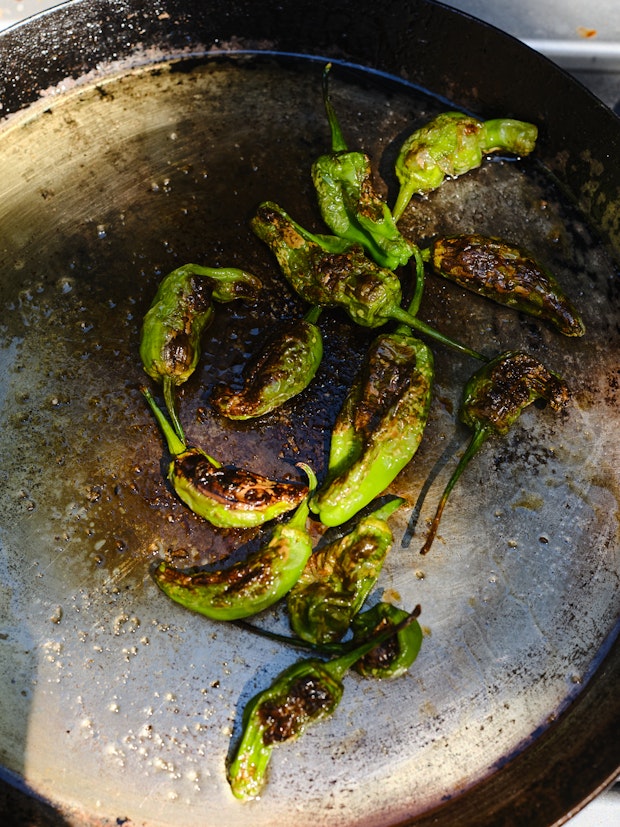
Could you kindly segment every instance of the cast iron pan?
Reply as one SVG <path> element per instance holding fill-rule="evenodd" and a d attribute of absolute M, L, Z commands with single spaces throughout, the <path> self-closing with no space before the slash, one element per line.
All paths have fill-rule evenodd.
<path fill-rule="evenodd" d="M 618 615 L 618 259 L 620 252 L 620 124 L 610 111 L 545 59 L 489 26 L 433 3 L 209 2 L 71 2 L 1 35 L 0 326 L 0 618 L 0 758 L 6 823 L 191 825 L 530 825 L 560 824 L 615 777 L 620 763 Z M 144 380 L 137 352 L 140 322 L 162 274 L 188 261 L 254 270 L 266 287 L 255 305 L 239 303 L 220 312 L 205 339 L 200 367 L 181 395 L 181 414 L 189 436 L 223 459 L 274 475 L 299 475 L 295 463 L 304 458 L 322 476 L 331 423 L 372 335 L 333 312 L 322 317 L 326 356 L 314 382 L 298 399 L 251 427 L 218 420 L 209 404 L 214 382 L 238 382 L 240 369 L 268 329 L 303 312 L 302 304 L 283 286 L 269 253 L 250 232 L 249 220 L 261 199 L 277 200 L 304 225 L 321 229 L 309 177 L 310 163 L 329 146 L 319 81 L 325 59 L 334 61 L 332 94 L 350 145 L 372 157 L 377 184 L 391 201 L 396 191 L 392 164 L 400 141 L 426 118 L 448 108 L 529 120 L 540 126 L 539 144 L 533 159 L 496 158 L 409 207 L 403 225 L 421 243 L 437 234 L 475 230 L 524 244 L 553 269 L 583 311 L 588 333 L 582 340 L 563 340 L 544 324 L 501 309 L 429 277 L 420 315 L 490 356 L 507 347 L 525 347 L 566 377 L 574 396 L 564 417 L 531 408 L 505 440 L 494 442 L 476 459 L 454 494 L 431 555 L 418 555 L 434 505 L 468 433 L 454 419 L 463 383 L 476 366 L 435 346 L 437 375 L 431 420 L 418 456 L 391 488 L 408 500 L 393 522 L 396 539 L 375 594 L 408 607 L 421 603 L 425 641 L 410 675 L 388 684 L 348 677 L 344 701 L 334 717 L 275 753 L 263 798 L 243 806 L 231 798 L 224 767 L 246 701 L 300 653 L 232 627 L 210 623 L 169 602 L 154 586 L 149 569 L 160 556 L 207 564 L 233 558 L 262 541 L 260 532 L 215 532 L 175 501 L 161 473 L 165 447 L 137 389 Z M 258 619 L 266 628 L 287 631 L 286 614 L 278 609 Z"/>

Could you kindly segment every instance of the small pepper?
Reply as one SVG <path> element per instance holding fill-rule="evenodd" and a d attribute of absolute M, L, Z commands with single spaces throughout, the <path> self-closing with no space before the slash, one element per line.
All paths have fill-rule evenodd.
<path fill-rule="evenodd" d="M 404 501 L 398 497 L 360 519 L 351 531 L 336 541 L 314 550 L 297 582 L 287 596 L 287 605 L 291 627 L 300 638 L 316 644 L 330 643 L 341 639 L 347 631 L 353 618 L 361 608 L 371 590 L 375 586 L 387 554 L 393 542 L 393 534 L 386 520 Z"/>
<path fill-rule="evenodd" d="M 427 554 L 436 535 L 445 505 L 456 482 L 472 458 L 492 435 L 505 436 L 526 407 L 539 399 L 545 399 L 554 411 L 560 411 L 569 401 L 570 393 L 566 383 L 529 354 L 516 351 L 509 351 L 499 355 L 471 377 L 465 386 L 460 415 L 461 421 L 474 431 L 467 448 L 461 457 L 442 495 L 421 553 Z"/>
<path fill-rule="evenodd" d="M 212 268 L 189 264 L 170 272 L 161 282 L 151 305 L 144 318 L 141 332 L 140 353 L 145 372 L 152 378 L 162 384 L 166 406 L 178 436 L 182 436 L 182 429 L 177 415 L 174 394 L 175 388 L 187 381 L 195 369 L 200 355 L 200 340 L 204 331 L 212 322 L 215 314 L 213 300 L 223 303 L 239 299 L 255 299 L 261 286 L 260 281 L 250 273 L 234 268 Z"/>
<path fill-rule="evenodd" d="M 437 239 L 422 254 L 431 264 L 436 273 L 473 292 L 515 309 L 548 321 L 566 336 L 582 336 L 585 332 L 585 327 L 576 309 L 562 291 L 555 277 L 544 269 L 527 253 L 498 239 L 485 237 L 478 234 L 470 234 Z"/>
<path fill-rule="evenodd" d="M 404 326 L 399 326 L 393 333 L 378 336 L 370 346 L 364 364 L 356 377 L 338 414 L 332 430 L 327 478 L 311 500 L 310 507 L 327 527 L 339 525 L 349 519 L 385 490 L 414 456 L 421 442 L 430 410 L 434 363 L 432 351 Z"/>
<path fill-rule="evenodd" d="M 276 525 L 269 542 L 243 560 L 223 569 L 212 571 L 194 568 L 183 571 L 164 562 L 160 562 L 153 575 L 156 583 L 167 596 L 184 607 L 214 620 L 229 621 L 251 616 L 266 609 L 285 596 L 294 585 L 302 572 L 312 552 L 312 542 L 306 528 L 309 511 L 306 497 L 288 522 Z M 307 465 L 300 463 L 308 475 L 312 489 L 316 483 L 315 475 Z"/>
<path fill-rule="evenodd" d="M 316 658 L 303 659 L 294 663 L 280 674 L 269 687 L 252 698 L 244 709 L 241 738 L 228 769 L 228 779 L 234 796 L 241 800 L 256 799 L 265 784 L 267 770 L 273 748 L 279 744 L 294 740 L 303 734 L 308 726 L 332 715 L 339 704 L 344 692 L 343 677 L 357 660 L 414 620 L 413 615 L 407 617 L 399 627 L 387 630 L 337 658 L 326 661 Z"/>
<path fill-rule="evenodd" d="M 355 663 L 354 670 L 367 678 L 393 679 L 404 675 L 414 662 L 420 650 L 423 636 L 419 622 L 415 620 L 369 652 Z M 376 635 L 385 629 L 394 629 L 409 615 L 406 611 L 386 602 L 380 602 L 371 608 L 358 614 L 352 619 L 351 628 L 353 635 L 352 642 L 362 642 Z M 418 605 L 413 613 L 417 619 L 422 608 Z"/>
<path fill-rule="evenodd" d="M 400 321 L 421 333 L 461 353 L 483 361 L 484 357 L 467 347 L 442 334 L 400 306 L 402 295 L 400 281 L 394 272 L 378 265 L 365 255 L 362 247 L 335 236 L 315 235 L 303 229 L 283 209 L 273 202 L 263 202 L 251 222 L 257 236 L 267 244 L 274 254 L 287 281 L 301 298 L 313 305 L 342 308 L 358 325 L 371 328 L 380 326 L 391 320 Z"/>
<path fill-rule="evenodd" d="M 212 525 L 222 528 L 258 526 L 296 508 L 308 494 L 308 487 L 302 483 L 271 479 L 247 470 L 223 465 L 199 448 L 187 446 L 184 438 L 179 437 L 158 406 L 147 388 L 141 389 L 166 439 L 172 459 L 169 465 L 168 478 L 178 496 L 193 512 L 209 521 Z"/>
<path fill-rule="evenodd" d="M 525 157 L 533 151 L 538 133 L 536 126 L 522 121 L 506 118 L 482 121 L 459 112 L 449 111 L 438 115 L 425 125 L 413 132 L 403 144 L 396 161 L 395 169 L 400 185 L 396 203 L 392 213 L 395 220 L 399 220 L 414 194 L 426 194 L 439 187 L 447 176 L 457 177 L 480 166 L 484 155 L 503 150 Z"/>
<path fill-rule="evenodd" d="M 370 160 L 367 154 L 348 150 L 347 146 L 328 92 L 328 74 L 332 65 L 327 63 L 323 75 L 323 99 L 330 127 L 332 140 L 331 153 L 320 156 L 312 165 L 312 177 L 323 219 L 332 232 L 338 236 L 362 245 L 368 254 L 381 266 L 393 270 L 408 262 L 414 251 L 415 245 L 401 235 L 387 205 L 375 190 L 372 182 Z"/>
<path fill-rule="evenodd" d="M 274 410 L 298 394 L 308 386 L 314 377 L 322 360 L 323 348 L 321 331 L 317 323 L 322 308 L 313 306 L 303 319 L 289 322 L 282 326 L 272 335 L 256 358 L 249 363 L 244 372 L 242 389 L 238 392 L 224 386 L 215 389 L 212 398 L 212 404 L 221 415 L 233 420 L 246 420 L 264 415 Z"/>

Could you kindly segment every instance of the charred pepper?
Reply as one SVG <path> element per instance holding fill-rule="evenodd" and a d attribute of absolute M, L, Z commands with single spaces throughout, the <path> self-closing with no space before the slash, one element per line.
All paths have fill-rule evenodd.
<path fill-rule="evenodd" d="M 279 523 L 275 528 L 269 541 L 245 559 L 225 568 L 216 571 L 194 568 L 183 571 L 165 562 L 160 562 L 153 575 L 156 583 L 167 596 L 184 607 L 214 620 L 230 621 L 248 617 L 266 609 L 285 596 L 295 583 L 303 570 L 312 552 L 312 541 L 305 527 L 309 512 L 307 498 L 298 507 L 291 519 L 286 523 Z M 312 489 L 316 482 L 313 472 L 306 464 L 300 464 L 308 475 Z"/>
<path fill-rule="evenodd" d="M 287 596 L 287 605 L 291 627 L 299 637 L 312 643 L 323 644 L 340 640 L 348 630 L 352 619 L 361 608 L 371 590 L 375 586 L 387 554 L 393 542 L 393 534 L 386 520 L 404 501 L 398 497 L 360 519 L 351 531 L 338 540 L 314 550 L 298 580 Z"/>
<path fill-rule="evenodd" d="M 262 351 L 248 365 L 244 373 L 242 390 L 236 392 L 225 386 L 215 389 L 211 403 L 220 414 L 232 420 L 246 420 L 267 414 L 298 394 L 308 386 L 314 377 L 322 360 L 323 348 L 321 331 L 317 323 L 322 308 L 313 306 L 303 319 L 289 322 L 280 327 L 268 341 Z"/>
<path fill-rule="evenodd" d="M 364 254 L 363 248 L 338 237 L 312 234 L 301 227 L 280 207 L 272 202 L 263 202 L 251 222 L 257 236 L 267 244 L 274 254 L 287 281 L 301 298 L 313 305 L 342 308 L 358 325 L 372 328 L 380 326 L 391 320 L 400 321 L 421 333 L 461 353 L 484 361 L 484 357 L 467 347 L 447 337 L 401 307 L 402 293 L 399 279 L 394 272 L 378 265 Z"/>
<path fill-rule="evenodd" d="M 429 122 L 412 133 L 403 143 L 396 161 L 395 169 L 400 187 L 393 213 L 394 219 L 398 221 L 414 194 L 426 194 L 439 187 L 446 177 L 457 177 L 480 166 L 485 155 L 502 150 L 521 156 L 529 155 L 534 149 L 538 131 L 536 126 L 522 121 L 506 118 L 482 121 L 459 112 L 451 111 L 437 115 Z"/>
<path fill-rule="evenodd" d="M 566 336 L 582 336 L 585 332 L 585 327 L 576 309 L 561 289 L 555 277 L 535 261 L 528 253 L 501 240 L 473 234 L 436 239 L 429 248 L 422 251 L 422 257 L 428 259 L 436 273 L 471 291 L 522 312 L 547 320 Z"/>
<path fill-rule="evenodd" d="M 233 795 L 240 800 L 256 798 L 263 788 L 272 751 L 279 744 L 294 740 L 303 734 L 308 726 L 333 714 L 340 702 L 344 692 L 343 677 L 358 659 L 415 619 L 413 615 L 408 617 L 397 627 L 383 632 L 337 658 L 327 661 L 316 658 L 303 659 L 294 663 L 280 674 L 270 686 L 252 698 L 244 709 L 241 738 L 228 769 L 228 779 Z"/>
<path fill-rule="evenodd" d="M 361 244 L 369 255 L 381 266 L 393 270 L 408 262 L 414 251 L 415 245 L 400 234 L 387 204 L 377 193 L 372 183 L 370 159 L 366 153 L 349 151 L 329 95 L 328 86 L 328 74 L 332 65 L 327 63 L 323 75 L 323 98 L 331 132 L 331 152 L 320 156 L 312 165 L 312 177 L 323 219 L 333 233 L 352 242 Z"/>
<path fill-rule="evenodd" d="M 169 465 L 168 478 L 177 495 L 193 512 L 209 521 L 213 525 L 221 528 L 258 526 L 296 508 L 308 494 L 308 487 L 301 483 L 271 479 L 247 470 L 223 465 L 197 447 L 188 447 L 184 438 L 180 438 L 165 417 L 148 390 L 144 387 L 142 391 L 165 437 L 172 459 Z"/>
<path fill-rule="evenodd" d="M 360 674 L 368 678 L 391 679 L 402 676 L 413 664 L 420 650 L 423 636 L 420 624 L 416 619 L 370 651 L 356 662 L 353 668 Z M 360 643 L 376 635 L 386 629 L 394 629 L 408 617 L 408 613 L 392 604 L 385 602 L 380 602 L 371 608 L 356 615 L 352 620 L 351 627 L 353 634 L 352 641 Z M 419 617 L 421 607 L 417 605 L 412 614 Z"/>
<path fill-rule="evenodd" d="M 421 442 L 430 409 L 434 364 L 432 351 L 403 325 L 392 333 L 378 336 L 370 346 L 364 364 L 355 379 L 337 416 L 332 430 L 327 478 L 311 500 L 310 506 L 324 524 L 330 526 L 339 525 L 349 519 L 385 490 L 414 456 Z"/>
<path fill-rule="evenodd" d="M 465 468 L 486 441 L 493 435 L 505 436 L 526 407 L 539 399 L 545 400 L 555 412 L 560 411 L 569 401 L 570 393 L 566 383 L 529 354 L 517 351 L 508 351 L 498 356 L 473 375 L 465 386 L 460 415 L 461 421 L 474 431 L 468 446 L 462 455 L 442 495 L 421 553 L 427 554 L 436 535 L 445 505 L 454 486 Z"/>
<path fill-rule="evenodd" d="M 144 318 L 141 331 L 140 354 L 145 372 L 162 385 L 166 406 L 177 435 L 182 438 L 182 429 L 177 415 L 174 394 L 175 388 L 187 381 L 195 369 L 200 355 L 200 340 L 204 330 L 212 323 L 215 313 L 213 301 L 224 303 L 239 299 L 255 299 L 261 286 L 260 281 L 250 273 L 234 268 L 214 268 L 188 264 L 169 273 L 161 282 L 151 305 Z"/>

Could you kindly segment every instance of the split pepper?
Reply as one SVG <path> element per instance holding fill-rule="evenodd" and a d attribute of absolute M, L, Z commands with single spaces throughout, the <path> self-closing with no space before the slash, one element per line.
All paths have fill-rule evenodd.
<path fill-rule="evenodd" d="M 247 470 L 223 465 L 199 448 L 187 446 L 185 439 L 178 436 L 147 389 L 143 387 L 142 391 L 166 439 L 172 459 L 169 465 L 168 478 L 177 495 L 193 512 L 209 521 L 212 525 L 222 528 L 238 527 L 243 528 L 258 526 L 296 508 L 308 494 L 308 487 L 301 483 L 271 479 Z"/>
<path fill-rule="evenodd" d="M 312 643 L 323 644 L 340 640 L 348 630 L 352 619 L 360 610 L 371 590 L 375 586 L 387 554 L 393 542 L 393 534 L 386 520 L 405 500 L 396 498 L 359 520 L 353 529 L 338 540 L 314 550 L 297 582 L 287 596 L 287 605 L 291 627 L 300 638 Z"/>
<path fill-rule="evenodd" d="M 215 389 L 211 403 L 219 413 L 232 420 L 246 420 L 264 415 L 274 410 L 298 394 L 308 386 L 314 377 L 322 360 L 323 350 L 322 335 L 317 323 L 322 308 L 313 306 L 303 319 L 289 322 L 278 329 L 255 359 L 250 362 L 244 371 L 243 386 L 238 393 L 224 386 Z"/>
<path fill-rule="evenodd" d="M 585 332 L 585 327 L 576 309 L 562 291 L 555 277 L 544 269 L 527 253 L 498 239 L 485 237 L 478 234 L 471 234 L 436 239 L 429 248 L 421 252 L 424 259 L 429 260 L 436 273 L 471 291 L 522 312 L 547 320 L 566 336 L 582 336 Z"/>
<path fill-rule="evenodd" d="M 326 661 L 316 658 L 303 659 L 294 663 L 280 674 L 270 686 L 252 698 L 244 709 L 241 738 L 228 769 L 228 779 L 233 795 L 241 801 L 258 797 L 266 780 L 267 770 L 273 748 L 279 744 L 294 740 L 303 734 L 308 726 L 333 714 L 340 702 L 344 692 L 343 678 L 348 670 L 364 655 L 415 620 L 416 614 L 412 613 L 394 629 L 388 629 L 337 658 Z"/>
<path fill-rule="evenodd" d="M 332 429 L 327 478 L 309 502 L 311 509 L 327 527 L 339 525 L 352 517 L 385 490 L 414 456 L 421 442 L 430 410 L 434 365 L 433 355 L 429 347 L 415 337 L 407 327 L 401 325 L 392 333 L 378 336 L 370 346 L 364 364 L 355 379 L 338 414 Z"/>
<path fill-rule="evenodd" d="M 457 177 L 480 166 L 484 155 L 503 150 L 524 157 L 533 151 L 538 133 L 536 126 L 522 121 L 506 118 L 482 121 L 459 112 L 449 111 L 438 115 L 425 125 L 412 133 L 403 144 L 396 161 L 395 170 L 400 186 L 396 202 L 392 212 L 395 220 L 399 220 L 414 194 L 426 194 L 439 187 L 447 176 Z"/>
<path fill-rule="evenodd" d="M 445 505 L 454 486 L 468 463 L 492 435 L 505 436 L 526 407 L 539 399 L 545 400 L 555 412 L 560 411 L 569 401 L 570 393 L 566 383 L 556 374 L 550 371 L 535 358 L 524 352 L 509 351 L 497 356 L 470 378 L 465 387 L 460 414 L 461 421 L 474 431 L 469 444 L 459 461 L 442 495 L 421 553 L 427 554 L 436 535 Z"/>
<path fill-rule="evenodd" d="M 419 653 L 423 636 L 419 622 L 415 620 L 377 646 L 357 661 L 354 666 L 355 671 L 365 677 L 379 679 L 393 679 L 401 676 L 409 669 Z M 371 608 L 358 614 L 352 619 L 351 628 L 353 633 L 352 644 L 360 643 L 376 635 L 386 629 L 394 629 L 408 617 L 408 613 L 388 602 L 379 602 Z M 412 614 L 417 618 L 421 612 L 418 604 Z"/>
<path fill-rule="evenodd" d="M 182 438 L 182 429 L 177 415 L 174 394 L 175 388 L 187 381 L 195 369 L 200 355 L 200 340 L 204 330 L 212 323 L 215 313 L 213 301 L 224 303 L 239 299 L 255 299 L 261 286 L 260 281 L 250 273 L 234 268 L 214 268 L 188 264 L 169 273 L 161 282 L 151 305 L 144 318 L 141 331 L 140 354 L 145 372 L 162 385 L 166 406 L 177 435 Z"/>
<path fill-rule="evenodd" d="M 355 323 L 368 328 L 378 327 L 391 320 L 399 321 L 460 353 L 485 361 L 484 357 L 467 347 L 447 337 L 401 307 L 402 294 L 400 281 L 394 272 L 378 265 L 366 256 L 361 245 L 353 244 L 339 237 L 313 234 L 303 229 L 283 209 L 273 202 L 263 202 L 252 220 L 252 227 L 257 236 L 267 244 L 274 254 L 287 281 L 300 297 L 310 304 L 343 309 Z"/>
<path fill-rule="evenodd" d="M 184 607 L 214 620 L 230 621 L 248 617 L 266 609 L 285 596 L 297 581 L 312 552 L 312 541 L 305 527 L 309 512 L 306 498 L 288 522 L 276 525 L 269 542 L 243 560 L 218 571 L 192 568 L 184 571 L 161 561 L 153 575 L 156 583 L 167 596 Z M 308 465 L 300 463 L 308 475 L 312 489 L 317 481 Z"/>
<path fill-rule="evenodd" d="M 312 177 L 323 219 L 332 232 L 337 236 L 362 245 L 368 254 L 381 266 L 391 270 L 407 263 L 414 252 L 415 245 L 401 235 L 387 205 L 376 192 L 372 184 L 370 159 L 367 154 L 348 150 L 334 109 L 328 93 L 328 74 L 332 65 L 327 63 L 323 75 L 323 98 L 331 132 L 331 153 L 320 156 L 312 165 Z"/>

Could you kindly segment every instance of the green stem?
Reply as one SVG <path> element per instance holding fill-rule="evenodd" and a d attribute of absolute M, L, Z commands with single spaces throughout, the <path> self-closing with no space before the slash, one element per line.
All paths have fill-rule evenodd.
<path fill-rule="evenodd" d="M 165 437 L 170 454 L 177 456 L 181 454 L 188 448 L 184 438 L 182 439 L 168 421 L 154 399 L 148 388 L 142 386 L 141 391 L 147 402 Z"/>
<path fill-rule="evenodd" d="M 486 357 L 470 348 L 457 342 L 449 337 L 441 333 L 437 330 L 400 307 L 395 307 L 390 314 L 390 317 L 431 338 L 460 353 L 484 362 L 488 361 Z"/>
<path fill-rule="evenodd" d="M 163 393 L 166 406 L 175 431 L 180 440 L 185 441 L 183 429 L 176 410 L 175 385 L 170 376 L 164 376 L 162 380 Z"/>
<path fill-rule="evenodd" d="M 304 320 L 311 324 L 316 324 L 322 312 L 323 308 L 321 305 L 313 305 L 307 312 L 304 316 Z"/>
<path fill-rule="evenodd" d="M 324 104 L 331 132 L 331 144 L 332 152 L 336 152 L 347 151 L 348 148 L 341 129 L 337 116 L 330 99 L 328 87 L 328 79 L 329 73 L 332 67 L 332 63 L 327 63 L 324 69 L 322 79 L 322 87 Z"/>
<path fill-rule="evenodd" d="M 452 490 L 468 463 L 479 450 L 489 436 L 489 431 L 482 427 L 476 430 L 445 488 L 439 503 L 424 544 L 420 551 L 423 555 L 427 554 L 436 536 L 443 512 L 444 508 Z"/>

